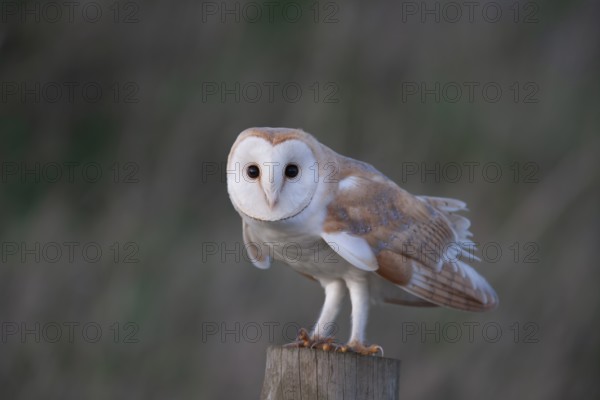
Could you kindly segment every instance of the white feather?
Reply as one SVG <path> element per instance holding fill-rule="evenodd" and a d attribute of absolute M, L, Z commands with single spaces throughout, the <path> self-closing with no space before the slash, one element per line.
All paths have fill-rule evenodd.
<path fill-rule="evenodd" d="M 334 251 L 347 261 L 358 268 L 367 271 L 374 271 L 378 269 L 378 265 L 374 254 L 368 243 L 363 239 L 359 237 L 351 235 L 345 232 L 338 232 L 334 233 L 321 233 L 322 237 Z"/>
<path fill-rule="evenodd" d="M 339 183 L 339 189 L 343 191 L 351 189 L 359 188 L 359 179 L 355 177 L 351 176 L 341 180 Z"/>

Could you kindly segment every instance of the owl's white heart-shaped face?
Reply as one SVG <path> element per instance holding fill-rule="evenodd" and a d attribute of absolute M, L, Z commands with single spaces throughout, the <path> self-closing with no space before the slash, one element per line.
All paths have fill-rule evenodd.
<path fill-rule="evenodd" d="M 227 165 L 227 181 L 228 191 L 233 204 L 238 211 L 252 218 L 264 221 L 277 221 L 293 217 L 301 212 L 310 204 L 318 184 L 317 176 L 318 172 L 317 161 L 315 155 L 309 146 L 298 137 L 291 136 L 282 140 L 272 140 L 272 137 L 256 135 L 245 135 L 243 131 L 232 148 Z"/>

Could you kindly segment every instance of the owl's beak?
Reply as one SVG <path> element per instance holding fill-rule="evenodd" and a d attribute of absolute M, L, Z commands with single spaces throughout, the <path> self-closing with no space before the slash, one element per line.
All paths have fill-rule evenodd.
<path fill-rule="evenodd" d="M 280 190 L 280 186 L 276 179 L 273 180 L 265 184 L 263 184 L 265 196 L 270 209 L 272 209 L 276 206 L 278 199 Z"/>
<path fill-rule="evenodd" d="M 270 186 L 265 192 L 266 199 L 270 209 L 272 209 L 276 206 L 278 199 L 278 195 L 279 195 L 278 191 L 274 188 Z"/>
<path fill-rule="evenodd" d="M 270 170 L 268 175 L 265 175 L 262 182 L 262 185 L 266 200 L 271 211 L 277 204 L 280 192 L 282 188 L 282 179 L 272 170 Z"/>

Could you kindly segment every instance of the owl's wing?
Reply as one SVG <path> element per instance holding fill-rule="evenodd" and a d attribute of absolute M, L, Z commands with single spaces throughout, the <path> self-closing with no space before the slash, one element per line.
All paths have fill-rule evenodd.
<path fill-rule="evenodd" d="M 341 180 L 334 198 L 328 205 L 322 236 L 339 255 L 355 266 L 364 270 L 373 271 L 412 294 L 436 304 L 471 311 L 481 311 L 493 308 L 499 303 L 496 293 L 484 278 L 462 260 L 467 256 L 475 257 L 466 250 L 475 245 L 468 238 L 471 234 L 468 230 L 470 223 L 468 219 L 454 212 L 466 210 L 466 205 L 459 200 L 411 195 L 377 172 L 363 168 Z"/>
<path fill-rule="evenodd" d="M 243 220 L 243 237 L 244 245 L 249 257 L 252 262 L 257 268 L 264 269 L 268 269 L 271 265 L 271 258 L 269 254 L 269 249 L 263 244 L 253 236 L 250 228 L 247 223 Z"/>

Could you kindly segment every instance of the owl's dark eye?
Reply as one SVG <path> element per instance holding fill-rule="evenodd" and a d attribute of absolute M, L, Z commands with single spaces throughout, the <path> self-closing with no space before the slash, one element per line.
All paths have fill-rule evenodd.
<path fill-rule="evenodd" d="M 247 167 L 247 176 L 248 174 L 249 178 L 254 179 L 258 178 L 260 174 L 260 170 L 258 166 L 253 164 Z"/>
<path fill-rule="evenodd" d="M 293 164 L 288 164 L 285 169 L 285 176 L 289 178 L 294 178 L 298 175 L 299 171 L 299 169 L 297 165 Z"/>

